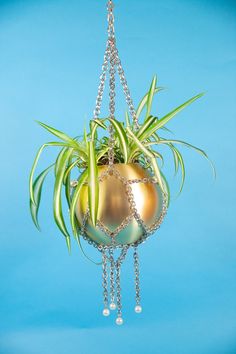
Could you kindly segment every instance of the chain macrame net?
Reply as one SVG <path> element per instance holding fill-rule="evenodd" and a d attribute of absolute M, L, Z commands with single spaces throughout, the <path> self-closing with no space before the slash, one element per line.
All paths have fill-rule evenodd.
<path fill-rule="evenodd" d="M 133 247 L 135 297 L 135 312 L 139 314 L 142 310 L 141 303 L 139 273 L 139 259 L 137 246 L 144 241 L 157 230 L 162 222 L 167 210 L 167 201 L 164 193 L 162 196 L 162 208 L 158 216 L 152 225 L 145 225 L 140 215 L 137 207 L 132 189 L 132 184 L 137 184 L 142 183 L 154 185 L 158 183 L 155 178 L 151 176 L 147 178 L 135 179 L 128 179 L 121 174 L 117 169 L 114 163 L 114 147 L 115 143 L 113 126 L 109 125 L 109 149 L 108 153 L 109 163 L 104 171 L 99 178 L 99 183 L 101 183 L 106 179 L 114 177 L 122 183 L 129 205 L 129 213 L 115 230 L 111 230 L 100 220 L 98 220 L 96 226 L 109 241 L 105 244 L 94 238 L 88 235 L 88 228 L 90 216 L 89 207 L 84 215 L 82 226 L 80 230 L 82 237 L 99 250 L 102 254 L 102 268 L 103 304 L 104 302 L 103 315 L 108 316 L 111 310 L 117 310 L 117 314 L 116 323 L 120 326 L 123 322 L 122 313 L 121 290 L 120 275 L 121 277 L 121 266 L 127 254 L 129 248 Z M 113 12 L 114 6 L 112 0 L 109 0 L 107 5 L 108 15 L 108 36 L 98 91 L 93 118 L 99 120 L 100 111 L 107 73 L 109 74 L 109 112 L 110 118 L 114 118 L 115 110 L 115 76 L 117 71 L 123 89 L 130 114 L 133 120 L 134 128 L 138 129 L 139 125 L 131 96 L 121 63 L 116 45 L 114 26 L 114 16 Z M 135 220 L 142 231 L 141 236 L 137 241 L 128 244 L 117 241 L 120 234 Z"/>

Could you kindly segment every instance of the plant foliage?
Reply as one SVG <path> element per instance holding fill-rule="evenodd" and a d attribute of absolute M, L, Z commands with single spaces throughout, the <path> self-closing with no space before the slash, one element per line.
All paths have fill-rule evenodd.
<path fill-rule="evenodd" d="M 202 150 L 181 140 L 163 138 L 162 133 L 169 130 L 164 126 L 181 111 L 198 99 L 202 97 L 203 93 L 194 96 L 161 118 L 151 114 L 153 98 L 162 88 L 156 86 L 157 80 L 156 75 L 152 81 L 149 90 L 141 100 L 136 111 L 137 118 L 144 112 L 144 120 L 136 130 L 127 112 L 124 123 L 117 120 L 108 118 L 92 120 L 90 124 L 90 130 L 87 134 L 86 130 L 81 138 L 73 138 L 62 132 L 41 122 L 38 122 L 41 126 L 59 140 L 46 143 L 41 146 L 36 156 L 31 170 L 29 183 L 30 195 L 30 209 L 32 218 L 35 225 L 39 230 L 38 214 L 41 198 L 42 187 L 46 177 L 50 171 L 54 169 L 55 181 L 54 186 L 53 209 L 55 222 L 59 229 L 65 237 L 68 248 L 70 249 L 70 233 L 66 225 L 62 204 L 62 198 L 64 192 L 69 207 L 71 228 L 76 239 L 79 240 L 79 230 L 80 226 L 75 216 L 75 209 L 83 184 L 88 182 L 88 192 L 89 208 L 92 222 L 96 226 L 99 198 L 98 166 L 108 164 L 109 160 L 108 136 L 104 135 L 99 139 L 98 128 L 107 131 L 109 125 L 113 125 L 115 142 L 114 157 L 114 163 L 138 163 L 153 173 L 163 191 L 167 196 L 169 201 L 170 193 L 168 184 L 162 170 L 164 159 L 159 150 L 160 146 L 166 146 L 172 151 L 176 175 L 181 170 L 181 178 L 180 193 L 183 187 L 185 178 L 185 169 L 184 160 L 178 146 L 185 146 L 195 151 L 209 160 L 206 153 Z M 55 162 L 35 178 L 35 171 L 42 153 L 45 149 L 52 147 L 60 148 Z M 71 174 L 75 169 L 79 175 L 78 182 L 73 194 L 71 194 Z"/>

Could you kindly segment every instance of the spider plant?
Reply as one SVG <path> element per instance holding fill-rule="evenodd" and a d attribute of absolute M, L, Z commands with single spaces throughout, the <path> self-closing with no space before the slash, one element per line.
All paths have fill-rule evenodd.
<path fill-rule="evenodd" d="M 90 215 L 93 225 L 96 225 L 99 199 L 98 165 L 108 165 L 108 136 L 99 137 L 98 128 L 107 132 L 108 125 L 113 125 L 115 142 L 114 151 L 114 163 L 138 163 L 153 173 L 169 202 L 170 190 L 166 179 L 162 171 L 164 158 L 158 149 L 162 146 L 167 146 L 172 152 L 176 174 L 180 170 L 182 176 L 180 188 L 181 193 L 184 184 L 185 176 L 185 169 L 184 160 L 178 146 L 184 146 L 192 149 L 204 157 L 208 159 L 207 154 L 201 149 L 181 140 L 164 138 L 163 133 L 168 130 L 165 125 L 181 111 L 198 99 L 202 97 L 203 93 L 197 94 L 179 106 L 160 118 L 151 113 L 152 109 L 153 98 L 162 88 L 157 86 L 157 79 L 155 75 L 149 89 L 138 105 L 136 115 L 138 119 L 144 113 L 143 121 L 136 130 L 127 112 L 123 122 L 108 118 L 91 120 L 89 132 L 84 131 L 83 137 L 71 137 L 64 133 L 41 122 L 37 122 L 58 140 L 45 143 L 40 148 L 36 156 L 31 170 L 29 182 L 30 196 L 30 208 L 33 221 L 39 230 L 38 214 L 42 189 L 45 179 L 49 172 L 54 171 L 55 180 L 54 184 L 53 203 L 54 218 L 57 226 L 65 237 L 68 248 L 70 249 L 70 236 L 63 212 L 62 197 L 64 192 L 69 207 L 71 228 L 74 236 L 79 241 L 79 226 L 75 216 L 75 209 L 83 184 L 88 183 L 88 195 Z M 43 151 L 51 147 L 55 147 L 60 149 L 55 161 L 35 178 L 35 171 L 40 157 Z M 71 175 L 74 170 L 78 175 L 78 182 L 71 195 Z"/>

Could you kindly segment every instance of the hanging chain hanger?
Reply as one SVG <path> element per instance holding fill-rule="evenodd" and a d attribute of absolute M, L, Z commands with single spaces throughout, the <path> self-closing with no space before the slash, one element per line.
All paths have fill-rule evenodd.
<path fill-rule="evenodd" d="M 135 129 L 138 129 L 139 125 L 137 120 L 136 113 L 130 93 L 130 92 L 125 75 L 121 62 L 116 44 L 115 32 L 115 28 L 114 24 L 115 20 L 114 15 L 114 4 L 112 0 L 109 0 L 107 4 L 108 37 L 104 57 L 104 61 L 102 67 L 102 73 L 100 77 L 100 80 L 94 113 L 93 116 L 94 119 L 98 119 L 100 114 L 106 78 L 108 69 L 109 79 L 109 112 L 110 118 L 114 118 L 115 110 L 115 74 L 117 70 L 124 93 L 131 117 L 132 117 Z"/>

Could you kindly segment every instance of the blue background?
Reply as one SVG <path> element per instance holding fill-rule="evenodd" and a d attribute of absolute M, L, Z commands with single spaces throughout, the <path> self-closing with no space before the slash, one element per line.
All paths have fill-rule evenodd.
<path fill-rule="evenodd" d="M 83 126 L 93 111 L 106 37 L 105 1 L 57 0 L 6 1 L 0 0 L 0 108 L 1 130 L 1 234 L 0 260 L 1 292 L 0 354 L 104 354 L 108 353 L 213 354 L 236 354 L 236 251 L 235 205 L 236 201 L 235 175 L 236 51 L 236 1 L 222 0 L 174 0 L 116 1 L 116 28 L 120 53 L 134 100 L 136 104 L 148 88 L 153 74 L 157 73 L 160 85 L 168 88 L 155 99 L 155 112 L 161 116 L 196 93 L 207 90 L 204 97 L 174 119 L 169 125 L 175 132 L 177 138 L 184 139 L 205 149 L 216 165 L 218 179 L 214 182 L 207 162 L 193 152 L 185 150 L 187 174 L 186 185 L 181 196 L 173 200 L 165 221 L 158 233 L 140 248 L 142 297 L 143 313 L 139 316 L 134 313 L 132 261 L 131 255 L 126 261 L 122 281 L 125 325 L 119 328 L 114 325 L 114 318 L 102 318 L 101 270 L 83 257 L 74 242 L 71 256 L 68 255 L 64 240 L 52 222 L 51 199 L 52 178 L 48 178 L 40 214 L 42 233 L 38 233 L 30 219 L 28 207 L 28 175 L 37 147 L 52 138 L 35 123 L 34 118 L 43 121 L 73 135 L 82 133 Z M 166 169 L 175 195 L 176 186 L 171 158 L 167 153 Z M 119 88 L 118 101 L 118 117 L 124 117 L 125 103 Z M 56 156 L 54 151 L 40 159 L 42 169 Z M 95 260 L 99 260 L 98 252 L 85 245 L 86 250 Z"/>

